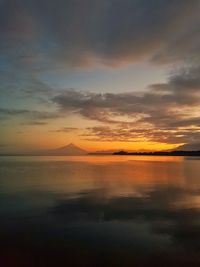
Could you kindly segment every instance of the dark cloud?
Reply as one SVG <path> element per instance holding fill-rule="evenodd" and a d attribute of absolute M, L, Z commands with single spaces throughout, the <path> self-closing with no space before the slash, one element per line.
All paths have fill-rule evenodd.
<path fill-rule="evenodd" d="M 60 64 L 75 66 L 88 66 L 93 62 L 107 64 L 119 64 L 142 59 L 140 58 L 148 59 L 155 62 L 170 62 L 186 60 L 197 57 L 200 45 L 200 40 L 198 32 L 200 22 L 199 15 L 200 5 L 199 1 L 175 0 L 155 0 L 151 1 L 145 0 L 127 0 L 123 1 L 117 0 L 88 0 L 84 1 L 78 0 L 60 0 L 56 2 L 47 0 L 33 1 L 17 0 L 4 0 L 0 2 L 1 32 L 1 50 L 4 52 L 12 51 L 11 56 L 13 61 L 25 65 L 30 66 L 35 69 L 41 68 L 54 67 Z"/>
<path fill-rule="evenodd" d="M 200 104 L 200 62 L 199 58 L 200 40 L 199 34 L 200 20 L 199 14 L 200 8 L 200 1 L 176 0 L 85 0 L 60 0 L 56 1 L 48 0 L 1 0 L 0 5 L 0 60 L 1 96 L 31 98 L 38 103 L 49 106 L 57 104 L 59 112 L 43 112 L 25 109 L 0 109 L 1 119 L 14 116 L 24 116 L 31 124 L 46 123 L 39 121 L 57 117 L 70 112 L 101 123 L 100 127 L 88 129 L 81 137 L 89 139 L 131 141 L 142 138 L 146 140 L 161 141 L 173 143 L 198 142 L 199 134 L 199 116 L 198 111 Z M 39 73 L 51 69 L 58 70 L 68 67 L 86 67 L 92 64 L 101 64 L 116 66 L 143 60 L 156 64 L 171 63 L 178 65 L 184 63 L 185 68 L 173 72 L 166 83 L 150 85 L 146 92 L 126 93 L 108 93 L 102 94 L 71 90 L 60 92 L 55 96 L 56 91 L 35 78 Z M 62 129 L 66 132 L 70 129 Z"/>
<path fill-rule="evenodd" d="M 27 124 L 44 125 L 48 120 L 55 119 L 62 116 L 60 113 L 54 112 L 40 111 L 25 109 L 16 109 L 0 108 L 0 118 L 3 120 L 7 119 L 12 118 L 20 117 L 25 119 L 26 123 Z"/>
<path fill-rule="evenodd" d="M 173 108 L 194 107 L 200 105 L 200 81 L 199 76 L 200 68 L 198 67 L 186 68 L 184 72 L 181 70 L 171 76 L 167 83 L 159 84 L 152 84 L 146 92 L 142 93 L 138 92 L 126 93 L 95 93 L 76 91 L 72 89 L 71 90 L 67 90 L 53 98 L 53 102 L 57 103 L 62 108 L 68 110 L 77 110 L 83 115 L 87 116 L 96 117 L 95 112 L 90 112 L 91 107 L 94 111 L 100 109 L 107 109 L 108 113 L 110 108 L 115 112 L 121 115 L 124 113 L 127 114 L 153 112 L 157 113 L 156 106 L 161 111 L 169 107 Z M 105 119 L 104 113 L 102 113 L 102 119 Z"/>
<path fill-rule="evenodd" d="M 64 127 L 55 131 L 56 132 L 61 132 L 68 133 L 80 130 L 80 128 L 74 127 Z"/>
<path fill-rule="evenodd" d="M 0 148 L 3 148 L 9 146 L 6 144 L 0 144 Z"/>
<path fill-rule="evenodd" d="M 200 150 L 200 143 L 190 143 L 186 144 L 182 146 L 181 145 L 179 149 L 184 150 L 192 150 L 190 151 Z M 199 133 L 199 137 L 200 139 L 200 135 Z"/>
<path fill-rule="evenodd" d="M 47 125 L 49 123 L 42 121 L 29 121 L 31 122 L 26 122 L 22 124 L 28 125 L 39 126 Z"/>

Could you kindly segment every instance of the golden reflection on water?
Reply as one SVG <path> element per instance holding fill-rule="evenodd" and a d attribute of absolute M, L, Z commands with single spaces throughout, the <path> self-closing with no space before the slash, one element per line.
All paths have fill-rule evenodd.
<path fill-rule="evenodd" d="M 183 161 L 185 157 L 177 156 L 145 156 L 125 155 L 121 155 L 123 156 L 117 155 L 86 155 L 84 156 L 24 156 L 0 157 L 3 159 L 11 161 L 41 161 L 62 161 L 83 162 L 87 162 L 91 164 L 94 163 L 102 163 L 104 164 L 112 162 L 118 162 L 137 161 L 146 161 L 159 162 L 163 161 L 165 162 L 169 162 L 174 161 L 172 162 Z"/>
<path fill-rule="evenodd" d="M 200 169 L 198 160 L 188 160 L 183 157 L 145 156 L 77 156 L 72 157 L 66 156 L 45 156 L 37 157 L 10 157 L 8 164 L 8 170 L 4 172 L 3 185 L 6 190 L 14 191 L 27 190 L 44 190 L 61 194 L 77 194 L 85 190 L 95 190 L 103 187 L 107 195 L 112 196 L 122 195 L 124 196 L 132 194 L 139 195 L 142 188 L 149 188 L 157 185 L 196 188 L 200 185 L 198 180 Z M 13 179 L 8 179 L 12 177 L 13 175 Z"/>

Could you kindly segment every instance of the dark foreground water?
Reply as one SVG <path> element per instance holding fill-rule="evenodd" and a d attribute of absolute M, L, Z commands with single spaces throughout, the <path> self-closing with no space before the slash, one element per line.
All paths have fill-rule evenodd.
<path fill-rule="evenodd" d="M 190 158 L 117 156 L 93 157 L 86 156 L 84 157 L 0 157 L 0 266 L 28 267 L 63 266 L 111 267 L 144 266 L 185 266 L 189 267 L 200 266 L 200 159 Z"/>

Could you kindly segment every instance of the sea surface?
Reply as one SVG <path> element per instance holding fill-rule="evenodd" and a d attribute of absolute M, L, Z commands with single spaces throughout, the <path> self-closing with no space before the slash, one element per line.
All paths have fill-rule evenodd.
<path fill-rule="evenodd" d="M 0 267 L 40 267 L 50 266 L 61 267 L 66 266 L 72 267 L 81 266 L 94 267 L 163 266 L 185 266 L 189 267 L 200 266 L 200 158 L 137 156 L 123 156 L 41 157 L 15 157 L 0 157 Z"/>

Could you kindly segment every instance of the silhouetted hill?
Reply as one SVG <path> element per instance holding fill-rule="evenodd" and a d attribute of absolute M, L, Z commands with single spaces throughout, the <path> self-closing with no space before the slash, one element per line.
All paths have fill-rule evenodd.
<path fill-rule="evenodd" d="M 177 150 L 173 151 L 169 151 L 165 152 L 167 151 L 151 152 L 131 152 L 131 153 L 124 151 L 118 151 L 113 153 L 113 155 L 136 155 L 143 156 L 141 155 L 156 156 L 200 156 L 200 151 L 180 151 Z"/>
<path fill-rule="evenodd" d="M 84 155 L 88 154 L 88 152 L 81 148 L 80 148 L 77 146 L 71 143 L 67 145 L 59 148 L 47 151 L 45 152 L 49 155 Z"/>

